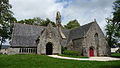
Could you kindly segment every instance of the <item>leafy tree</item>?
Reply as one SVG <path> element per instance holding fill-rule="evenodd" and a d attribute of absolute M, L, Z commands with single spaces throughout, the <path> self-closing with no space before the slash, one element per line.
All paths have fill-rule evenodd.
<path fill-rule="evenodd" d="M 10 23 L 14 23 L 15 19 L 16 20 L 13 16 L 13 15 L 12 11 L 9 10 L 13 7 L 9 4 L 9 0 L 0 0 L 0 43 L 1 41 L 0 46 L 0 50 L 3 42 L 4 43 L 6 40 L 6 39 L 10 38 L 11 30 L 11 26 L 12 24 Z"/>
<path fill-rule="evenodd" d="M 23 19 L 25 20 L 21 20 L 16 23 L 27 24 L 34 25 L 35 20 L 33 19 Z"/>
<path fill-rule="evenodd" d="M 73 21 L 68 21 L 70 22 L 66 25 L 63 26 L 67 29 L 71 29 L 79 27 L 80 25 L 77 20 L 71 20 Z"/>
<path fill-rule="evenodd" d="M 110 46 L 118 45 L 120 41 L 120 0 L 115 0 L 117 1 L 113 2 L 113 11 L 114 9 L 113 14 L 113 18 L 107 18 L 107 21 L 106 32 L 108 43 Z"/>
<path fill-rule="evenodd" d="M 114 4 L 113 9 L 114 9 L 113 16 L 113 21 L 118 24 L 120 21 L 120 0 L 116 0 L 113 4 Z"/>
<path fill-rule="evenodd" d="M 113 24 L 113 19 L 107 18 L 107 23 L 106 27 L 105 31 L 106 29 L 106 33 L 108 44 L 111 48 L 112 47 L 117 44 L 117 40 L 114 35 L 115 35 L 115 27 L 113 26 L 114 22 Z"/>
<path fill-rule="evenodd" d="M 119 42 L 120 40 L 120 0 L 116 0 L 113 4 L 114 4 L 113 9 L 114 9 L 113 16 L 113 25 L 115 28 L 115 37 L 118 38 Z"/>
<path fill-rule="evenodd" d="M 52 23 L 53 26 L 55 26 L 55 23 L 49 19 L 47 17 L 46 20 L 42 19 L 38 17 L 36 17 L 32 19 L 26 19 L 18 21 L 17 23 L 27 24 L 34 25 L 42 26 L 46 26 L 50 23 Z"/>
<path fill-rule="evenodd" d="M 45 23 L 45 20 L 40 18 L 41 17 L 35 17 L 34 20 L 35 20 L 34 25 L 39 25 L 40 27 L 42 23 Z"/>
<path fill-rule="evenodd" d="M 113 16 L 113 24 L 114 22 L 113 26 L 115 26 L 115 35 L 118 39 L 119 38 L 118 40 L 120 41 L 120 0 L 116 0 L 113 4 L 114 4 L 113 9 L 114 9 Z"/>
<path fill-rule="evenodd" d="M 42 26 L 46 26 L 50 23 L 52 23 L 52 24 L 55 28 L 55 23 L 49 19 L 47 18 L 46 17 L 45 23 L 41 23 Z"/>

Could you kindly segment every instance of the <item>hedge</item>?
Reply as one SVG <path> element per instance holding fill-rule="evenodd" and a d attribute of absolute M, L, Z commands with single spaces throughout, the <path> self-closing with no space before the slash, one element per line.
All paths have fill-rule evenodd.
<path fill-rule="evenodd" d="M 77 56 L 80 56 L 80 52 L 78 51 L 66 50 L 62 53 L 65 55 Z"/>

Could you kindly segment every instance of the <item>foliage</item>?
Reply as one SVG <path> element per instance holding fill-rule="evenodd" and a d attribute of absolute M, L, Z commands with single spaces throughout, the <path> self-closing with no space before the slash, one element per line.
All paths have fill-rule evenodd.
<path fill-rule="evenodd" d="M 61 53 L 63 54 L 64 51 L 68 49 L 67 48 L 62 46 L 61 47 Z"/>
<path fill-rule="evenodd" d="M 111 58 L 112 57 L 120 58 L 120 53 L 115 53 L 111 54 Z"/>
<path fill-rule="evenodd" d="M 23 19 L 25 20 L 21 20 L 16 23 L 27 24 L 34 25 L 35 20 L 33 19 Z"/>
<path fill-rule="evenodd" d="M 114 4 L 113 9 L 114 9 L 113 16 L 113 21 L 118 24 L 117 22 L 120 22 L 120 0 L 116 0 L 113 4 Z"/>
<path fill-rule="evenodd" d="M 32 25 L 45 26 L 46 26 L 50 23 L 52 23 L 53 26 L 55 26 L 55 23 L 49 19 L 47 17 L 46 20 L 42 19 L 38 17 L 36 17 L 32 19 L 26 19 L 18 21 L 17 23 L 27 24 Z"/>
<path fill-rule="evenodd" d="M 66 25 L 63 26 L 67 29 L 72 29 L 76 28 L 80 26 L 79 22 L 76 20 L 71 20 L 73 21 L 68 21 L 70 22 Z"/>
<path fill-rule="evenodd" d="M 80 60 L 82 61 L 72 60 L 68 60 L 53 58 L 47 56 L 41 55 L 25 54 L 27 55 L 0 55 L 0 67 L 3 68 L 119 68 L 120 66 L 120 61 L 106 61 L 108 62 L 101 61 L 97 62 L 99 61 L 84 61 Z"/>
<path fill-rule="evenodd" d="M 52 23 L 52 24 L 55 28 L 55 23 L 49 19 L 47 17 L 45 21 L 41 23 L 41 26 L 46 26 L 50 23 Z"/>
<path fill-rule="evenodd" d="M 76 51 L 66 50 L 62 53 L 65 55 L 77 56 L 80 56 L 80 52 Z"/>
<path fill-rule="evenodd" d="M 115 28 L 113 24 L 114 24 L 112 19 L 107 18 L 107 22 L 106 29 L 105 28 L 106 32 L 107 40 L 110 47 L 115 46 L 113 45 L 117 45 L 117 41 L 118 42 L 116 37 L 115 36 Z"/>
<path fill-rule="evenodd" d="M 108 43 L 110 46 L 118 45 L 119 47 L 118 43 L 119 45 L 120 39 L 120 0 L 116 0 L 113 4 L 114 4 L 113 7 L 113 11 L 114 9 L 113 14 L 113 18 L 107 18 L 107 21 L 106 32 Z"/>
<path fill-rule="evenodd" d="M 0 38 L 1 44 L 0 45 L 2 45 L 2 42 L 3 44 L 6 40 L 6 39 L 10 38 L 11 32 L 11 28 L 12 22 L 13 24 L 16 20 L 13 16 L 13 15 L 12 11 L 9 10 L 13 7 L 9 4 L 9 0 L 0 0 Z M 1 49 L 1 46 L 0 47 Z"/>
<path fill-rule="evenodd" d="M 117 40 L 120 41 L 120 0 L 116 0 L 113 4 L 114 4 L 113 9 L 114 9 L 113 16 L 113 25 L 115 28 L 115 35 L 114 36 L 119 39 Z"/>

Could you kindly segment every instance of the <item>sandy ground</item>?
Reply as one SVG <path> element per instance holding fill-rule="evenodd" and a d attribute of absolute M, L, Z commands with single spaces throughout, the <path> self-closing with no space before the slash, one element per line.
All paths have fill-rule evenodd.
<path fill-rule="evenodd" d="M 66 57 L 55 55 L 47 55 L 50 57 L 56 58 L 65 59 L 78 60 L 82 60 L 95 61 L 109 61 L 120 60 L 120 58 L 107 57 L 96 57 L 84 58 L 76 58 Z"/>

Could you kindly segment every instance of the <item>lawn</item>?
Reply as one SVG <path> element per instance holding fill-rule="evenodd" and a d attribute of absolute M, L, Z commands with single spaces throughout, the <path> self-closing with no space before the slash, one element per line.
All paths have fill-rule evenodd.
<path fill-rule="evenodd" d="M 120 66 L 120 61 L 109 61 L 105 62 L 95 61 L 85 61 L 69 60 L 60 59 L 52 58 L 47 56 L 41 55 L 27 54 L 29 55 L 0 55 L 0 68 L 119 68 Z"/>
<path fill-rule="evenodd" d="M 115 53 L 111 54 L 111 58 L 112 57 L 120 58 L 120 53 Z"/>

